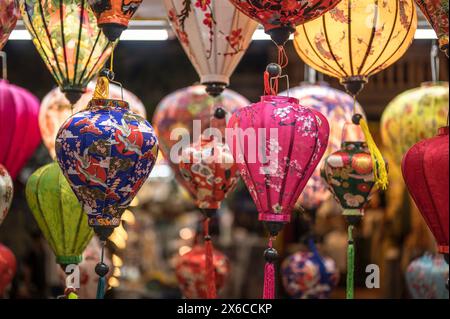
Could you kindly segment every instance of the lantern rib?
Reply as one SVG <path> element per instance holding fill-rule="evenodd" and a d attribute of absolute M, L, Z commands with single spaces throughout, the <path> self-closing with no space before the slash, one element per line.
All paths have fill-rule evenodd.
<path fill-rule="evenodd" d="M 75 234 L 75 236 L 71 250 L 72 253 L 75 253 L 79 248 L 76 244 L 79 240 L 81 225 L 82 219 L 83 221 L 84 212 L 82 211 L 80 215 L 79 213 L 79 217 Z M 83 247 L 85 246 L 80 246 Z M 84 242 L 83 243 L 84 245 Z"/>
<path fill-rule="evenodd" d="M 62 197 L 63 195 L 61 189 L 61 176 L 62 174 L 58 170 L 57 183 L 58 189 L 60 194 L 59 198 L 58 203 L 59 212 L 61 216 L 61 220 L 62 244 L 64 255 L 67 255 L 66 238 L 65 219 L 65 215 L 63 211 L 62 202 Z"/>
<path fill-rule="evenodd" d="M 374 7 L 377 8 L 375 11 L 374 16 L 374 21 L 372 29 L 372 32 L 369 41 L 366 52 L 363 59 L 361 64 L 358 70 L 358 74 L 361 74 L 362 69 L 363 69 L 366 62 L 370 54 L 375 36 L 377 24 L 378 24 L 378 7 L 379 0 L 375 0 L 374 3 Z"/>
<path fill-rule="evenodd" d="M 292 125 L 291 127 L 291 131 L 289 144 L 289 148 L 287 158 L 289 162 L 285 164 L 284 171 L 284 176 L 285 180 L 283 184 L 279 193 L 279 198 L 278 203 L 282 206 L 283 199 L 282 198 L 284 194 L 288 175 L 290 166 L 290 161 L 292 157 L 292 153 L 294 144 L 295 136 L 296 125 Z M 291 202 L 291 198 L 286 202 Z M 297 184 L 295 190 L 298 186 Z M 297 122 L 294 123 L 297 124 Z"/>
<path fill-rule="evenodd" d="M 24 1 L 25 8 L 24 12 L 26 13 L 29 23 L 29 27 L 30 26 L 32 31 L 35 38 L 39 44 L 41 51 L 45 57 L 47 66 L 51 69 L 51 73 L 52 73 L 56 81 L 56 82 L 60 82 L 60 84 L 62 84 L 62 80 L 59 76 L 59 75 L 54 68 L 45 50 L 41 40 L 38 36 L 36 31 L 32 23 L 31 22 L 32 19 L 28 12 L 28 5 Z"/>
<path fill-rule="evenodd" d="M 66 71 L 66 75 L 69 82 L 69 72 L 67 58 L 66 46 L 64 32 L 64 21 L 63 6 L 63 2 L 61 1 L 59 1 L 60 5 L 60 13 L 61 35 L 62 46 L 63 48 L 64 60 Z"/>
<path fill-rule="evenodd" d="M 416 18 L 414 3 L 412 3 L 413 8 L 412 11 L 410 23 L 409 23 L 407 32 L 405 34 L 403 39 L 400 43 L 397 48 L 382 64 L 378 64 L 381 66 L 382 66 L 390 60 L 394 55 L 398 53 L 398 49 L 402 47 L 403 43 L 405 42 L 409 35 L 412 27 L 414 18 Z M 369 76 L 377 72 L 378 72 L 377 69 L 372 70 L 374 71 L 369 72 L 368 76 Z"/>
<path fill-rule="evenodd" d="M 207 52 L 202 36 L 201 27 L 198 20 L 197 12 L 193 12 L 194 16 L 193 19 L 195 24 L 197 28 L 197 33 L 199 37 L 199 41 L 201 44 L 203 51 L 205 55 L 205 64 L 207 65 L 207 69 L 208 73 L 211 73 L 211 71 L 209 63 L 209 57 L 207 57 Z M 189 56 L 195 60 L 194 68 L 196 69 L 198 73 L 202 73 L 201 66 L 197 59 L 197 55 L 193 55 L 191 49 L 191 42 L 189 42 Z"/>
<path fill-rule="evenodd" d="M 95 63 L 89 73 L 88 72 L 87 81 L 88 81 L 93 77 L 93 73 L 95 69 L 96 70 L 98 64 L 101 59 L 100 57 Z M 110 42 L 108 42 L 102 52 L 100 56 L 101 57 L 103 56 L 108 49 Z M 100 35 L 102 31 L 99 31 L 99 37 Z M 80 77 L 80 82 L 81 84 L 82 80 Z"/>
<path fill-rule="evenodd" d="M 266 197 L 268 201 L 268 206 L 269 210 L 272 210 L 272 200 L 270 195 L 270 191 L 268 181 L 271 181 L 270 175 L 266 173 L 265 175 L 264 173 L 264 184 L 266 192 Z M 265 123 L 265 120 L 271 117 L 264 116 L 260 117 L 262 121 L 258 127 L 259 128 L 265 128 L 266 130 L 266 135 L 267 133 L 267 128 L 271 127 L 270 123 Z M 260 142 L 260 139 L 256 140 L 257 146 Z M 264 108 L 262 112 L 266 113 L 267 108 Z M 264 145 L 264 149 L 266 152 L 266 145 Z M 267 136 L 264 137 L 267 139 Z M 259 137 L 259 133 L 257 136 Z M 263 155 L 266 156 L 266 154 Z"/>
<path fill-rule="evenodd" d="M 14 136 L 17 136 L 16 131 L 16 126 L 18 116 L 17 111 L 15 107 L 11 107 L 10 110 L 14 113 L 12 117 L 15 119 L 11 121 L 10 120 L 8 124 L 14 126 L 13 131 L 14 131 L 14 135 L 12 135 L 12 138 L 8 139 L 8 143 L 7 147 L 4 148 L 7 150 L 12 150 L 11 145 L 14 145 Z M 9 151 L 11 152 L 6 153 L 6 158 L 0 159 L 0 163 L 6 166 L 10 161 L 12 157 L 13 159 L 17 156 L 10 154 L 13 152 Z M 8 90 L 4 91 L 12 98 L 15 103 L 16 101 L 16 97 L 19 95 L 14 94 Z M 2 109 L 0 113 L 1 115 L 5 114 Z M 6 104 L 2 102 L 0 106 L 4 106 Z M 2 99 L 4 99 L 4 97 L 2 94 Z M 5 99 L 6 101 L 9 99 Z M 3 109 L 7 109 L 6 107 Z M 6 117 L 5 115 L 5 119 L 6 121 Z M 28 136 L 26 135 L 24 134 L 24 136 Z M 0 124 L 2 124 L 1 121 Z M 20 104 L 15 104 L 18 105 Z"/>
<path fill-rule="evenodd" d="M 43 9 L 41 1 L 38 1 L 41 15 L 42 22 L 44 27 L 45 33 L 47 36 L 50 47 L 55 59 L 57 68 L 60 74 L 62 80 L 63 78 L 64 80 L 63 74 L 58 61 L 57 60 L 57 56 L 55 49 L 53 45 L 51 36 L 48 29 L 48 26 L 45 20 Z M 64 83 L 65 81 L 63 80 L 62 82 Z"/>
<path fill-rule="evenodd" d="M 101 35 L 101 32 L 99 32 L 95 41 L 92 49 L 89 56 L 85 66 L 82 73 L 81 74 L 79 80 L 81 82 L 87 70 L 89 64 L 91 60 L 93 54 L 95 50 L 98 43 L 99 39 Z M 75 77 L 76 79 L 76 74 Z M 88 80 L 90 80 L 89 78 Z"/>
<path fill-rule="evenodd" d="M 349 55 L 350 71 L 352 76 L 354 76 L 353 56 L 352 47 L 351 26 L 352 22 L 351 17 L 352 10 L 351 9 L 351 0 L 348 0 L 348 8 L 347 6 L 348 12 L 348 25 L 347 23 L 348 31 L 348 45 Z"/>
<path fill-rule="evenodd" d="M 109 149 L 108 156 L 104 158 L 109 158 L 110 161 L 112 157 L 113 143 L 114 134 L 115 135 L 117 131 L 117 129 L 113 127 L 109 133 L 108 142 Z M 106 175 L 105 185 L 111 185 L 111 181 L 110 170 L 111 162 L 109 162 Z M 105 206 L 106 206 L 107 192 L 108 189 L 105 189 L 104 196 L 102 203 L 102 209 L 101 214 L 104 214 Z M 108 113 L 108 120 L 112 121 L 114 120 L 114 116 L 112 116 L 111 111 L 109 108 Z"/>
<path fill-rule="evenodd" d="M 324 60 L 316 50 L 310 40 L 305 27 L 306 26 L 302 25 L 303 31 L 307 40 L 309 45 L 314 52 L 317 57 L 329 68 L 330 68 L 335 75 L 335 76 L 339 78 L 342 75 L 338 71 Z M 312 64 L 314 64 L 316 65 L 318 69 L 322 69 L 324 67 L 321 67 L 311 60 L 310 60 Z M 308 57 L 308 56 L 305 52 L 303 56 Z M 297 48 L 300 49 L 300 45 L 297 45 Z"/>
<path fill-rule="evenodd" d="M 80 23 L 79 28 L 78 39 L 76 55 L 75 59 L 74 72 L 73 86 L 77 85 L 76 84 L 77 73 L 78 67 L 78 63 L 80 51 L 80 45 L 82 32 L 83 18 L 84 12 L 85 0 L 82 0 L 81 3 L 80 13 L 80 17 L 79 21 Z M 82 81 L 82 77 L 81 76 L 79 80 L 80 82 Z M 85 67 L 87 67 L 88 63 L 87 62 Z"/>
<path fill-rule="evenodd" d="M 386 41 L 384 46 L 380 53 L 373 63 L 367 69 L 368 74 L 366 75 L 368 76 L 372 73 L 371 70 L 381 57 L 387 48 L 393 35 L 397 23 L 398 17 L 399 5 L 399 1 L 396 1 L 395 18 L 392 26 L 391 31 L 387 40 Z M 364 71 L 363 75 L 365 73 Z"/>
<path fill-rule="evenodd" d="M 230 49 L 230 53 L 233 49 L 234 50 L 231 46 L 229 41 L 226 41 L 227 44 L 223 53 L 223 63 L 221 67 L 221 74 L 226 74 L 228 77 L 228 74 L 233 73 L 228 71 L 230 71 L 232 59 L 225 59 L 227 53 L 229 53 L 228 49 Z M 230 29 L 228 33 L 230 35 L 233 29 L 233 26 L 238 24 L 235 19 L 239 16 L 239 12 L 236 8 L 235 11 L 233 15 L 233 20 L 231 24 L 230 25 Z M 239 55 L 240 52 L 235 53 Z"/>
<path fill-rule="evenodd" d="M 210 59 L 212 56 L 212 63 L 213 61 L 212 67 L 216 75 L 218 71 L 218 53 L 219 55 L 218 48 L 218 34 L 221 30 L 219 29 L 218 31 L 218 27 L 216 11 L 216 2 L 212 1 L 210 5 L 211 5 L 211 13 L 213 21 L 213 25 L 214 39 L 211 47 L 211 51 L 213 49 L 212 46 L 214 46 L 214 52 L 210 52 Z"/>
<path fill-rule="evenodd" d="M 329 38 L 327 33 L 326 20 L 325 16 L 323 17 L 322 18 L 322 22 L 324 30 L 324 33 L 327 45 L 329 49 L 329 51 L 333 59 L 336 64 L 341 70 L 344 74 L 345 78 L 349 76 L 345 69 L 341 65 L 337 60 L 334 53 L 332 48 L 330 44 Z"/>

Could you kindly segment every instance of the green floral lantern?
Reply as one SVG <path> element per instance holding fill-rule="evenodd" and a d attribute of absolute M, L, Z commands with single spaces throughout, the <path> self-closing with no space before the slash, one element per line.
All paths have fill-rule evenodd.
<path fill-rule="evenodd" d="M 56 262 L 62 266 L 73 264 L 79 264 L 82 260 L 82 254 L 94 234 L 87 221 L 87 216 L 84 212 L 78 200 L 70 187 L 57 163 L 54 162 L 40 168 L 31 175 L 26 185 L 26 198 L 29 206 L 36 220 L 38 225 L 56 256 Z"/>

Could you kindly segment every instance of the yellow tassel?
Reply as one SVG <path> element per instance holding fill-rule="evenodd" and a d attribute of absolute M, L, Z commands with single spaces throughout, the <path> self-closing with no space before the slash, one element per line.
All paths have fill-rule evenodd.
<path fill-rule="evenodd" d="M 375 182 L 376 186 L 381 189 L 385 190 L 388 185 L 388 175 L 385 161 L 373 138 L 371 134 L 366 120 L 363 117 L 360 121 L 360 126 L 365 136 L 369 151 L 371 155 L 373 164 L 373 170 Z"/>
<path fill-rule="evenodd" d="M 68 299 L 78 299 L 77 293 L 76 295 L 74 292 L 72 292 L 68 295 Z"/>
<path fill-rule="evenodd" d="M 93 99 L 108 99 L 109 97 L 109 81 L 107 77 L 99 77 L 96 85 L 93 97 Z"/>

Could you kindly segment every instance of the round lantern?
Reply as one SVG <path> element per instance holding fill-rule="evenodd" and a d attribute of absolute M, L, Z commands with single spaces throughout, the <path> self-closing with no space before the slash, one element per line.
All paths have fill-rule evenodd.
<path fill-rule="evenodd" d="M 440 48 L 446 53 L 447 57 L 449 56 L 449 0 L 415 0 L 416 4 L 418 5 L 422 12 L 433 28 L 438 36 Z"/>
<path fill-rule="evenodd" d="M 0 298 L 3 297 L 6 289 L 11 283 L 16 273 L 17 265 L 16 259 L 12 251 L 8 248 L 0 243 Z"/>
<path fill-rule="evenodd" d="M 269 0 L 230 0 L 236 7 L 251 18 L 257 21 L 263 25 L 266 33 L 270 35 L 273 41 L 279 46 L 283 45 L 294 31 L 295 26 L 303 24 L 319 17 L 338 4 L 342 0 L 312 0 L 308 1 L 296 0 L 279 1 Z"/>
<path fill-rule="evenodd" d="M 333 259 L 321 256 L 315 251 L 300 251 L 288 256 L 283 262 L 281 267 L 282 281 L 284 287 L 287 293 L 291 298 L 298 299 L 324 299 L 329 298 L 330 294 L 339 281 L 339 272 Z"/>
<path fill-rule="evenodd" d="M 9 174 L 3 165 L 0 164 L 0 226 L 5 219 L 11 205 L 13 196 L 13 182 Z"/>
<path fill-rule="evenodd" d="M 391 101 L 384 111 L 381 118 L 381 133 L 383 144 L 392 152 L 394 163 L 400 167 L 402 158 L 409 148 L 421 140 L 432 137 L 439 127 L 445 126 L 447 122 L 449 99 L 449 87 L 447 82 L 441 82 L 435 83 L 429 82 L 424 84 L 420 87 L 409 90 L 401 94 Z"/>
<path fill-rule="evenodd" d="M 41 140 L 38 123 L 39 102 L 36 97 L 26 90 L 20 87 L 10 84 L 5 80 L 0 80 L 0 163 L 6 168 L 13 179 L 16 178 L 23 167 L 39 145 Z"/>
<path fill-rule="evenodd" d="M 92 98 L 95 87 L 95 82 L 90 82 L 86 91 L 77 102 L 72 106 L 58 87 L 49 92 L 42 100 L 39 115 L 39 126 L 44 144 L 49 152 L 52 158 L 55 158 L 55 141 L 57 133 L 62 124 L 73 114 L 85 109 Z M 141 101 L 134 94 L 127 90 L 123 89 L 123 99 L 128 102 L 129 102 L 131 111 L 138 114 L 144 118 L 146 118 L 146 112 L 145 107 Z M 110 90 L 110 97 L 113 99 L 122 99 L 122 91 L 120 87 L 115 85 L 111 85 Z"/>
<path fill-rule="evenodd" d="M 405 182 L 412 197 L 427 224 L 434 236 L 438 245 L 438 251 L 446 256 L 448 261 L 449 249 L 449 142 L 449 128 L 447 126 L 439 129 L 438 135 L 432 138 L 424 140 L 414 145 L 405 155 L 402 164 L 402 171 Z"/>
<path fill-rule="evenodd" d="M 177 258 L 175 265 L 175 273 L 181 290 L 184 296 L 189 299 L 203 299 L 207 298 L 207 288 L 208 284 L 204 275 L 206 266 L 205 253 L 205 247 L 203 246 L 196 245 L 187 253 Z M 220 290 L 224 285 L 228 276 L 230 269 L 228 258 L 220 251 L 213 249 L 213 261 L 215 276 L 215 285 L 217 290 Z"/>
<path fill-rule="evenodd" d="M 235 112 L 228 123 L 227 140 L 236 162 L 239 166 L 240 173 L 254 201 L 259 212 L 259 220 L 265 223 L 271 235 L 268 248 L 265 253 L 266 260 L 264 292 L 263 296 L 266 300 L 275 298 L 274 275 L 274 262 L 277 257 L 276 250 L 272 248 L 272 242 L 285 223 L 290 222 L 290 215 L 299 196 L 321 159 L 328 145 L 329 127 L 327 120 L 321 113 L 313 109 L 299 105 L 299 101 L 294 98 L 279 96 L 263 96 L 260 102 L 250 105 Z"/>
<path fill-rule="evenodd" d="M 87 1 L 66 0 L 47 1 L 41 0 L 19 0 L 21 12 L 24 23 L 32 38 L 38 52 L 60 88 L 66 95 L 69 101 L 73 104 L 79 99 L 89 82 L 98 72 L 110 55 L 113 47 L 97 26 L 96 19 Z"/>
<path fill-rule="evenodd" d="M 362 1 L 342 0 L 338 5 L 319 18 L 297 27 L 294 42 L 295 48 L 303 61 L 315 69 L 330 76 L 338 78 L 341 82 L 352 95 L 357 95 L 370 76 L 383 70 L 398 60 L 406 51 L 412 42 L 417 26 L 417 15 L 414 0 L 399 0 L 385 1 L 379 4 L 373 1 Z"/>
<path fill-rule="evenodd" d="M 17 20 L 20 15 L 17 5 L 14 0 L 0 0 L 0 50 L 2 49 L 8 39 L 9 36 L 16 24 Z"/>
<path fill-rule="evenodd" d="M 96 16 L 98 25 L 109 40 L 109 41 L 113 42 L 117 40 L 125 29 L 128 27 L 129 21 L 133 16 L 142 2 L 144 0 L 132 0 L 128 1 L 118 0 L 88 0 L 89 4 Z"/>
<path fill-rule="evenodd" d="M 130 111 L 129 105 L 126 101 L 107 99 L 92 99 L 86 110 L 76 113 L 67 120 L 59 130 L 56 140 L 56 155 L 60 166 L 65 176 L 88 216 L 89 224 L 99 236 L 102 241 L 106 240 L 116 227 L 120 226 L 120 219 L 122 214 L 132 201 L 152 170 L 158 154 L 158 143 L 152 127 L 144 118 Z"/>
<path fill-rule="evenodd" d="M 246 51 L 258 24 L 236 9 L 229 1 L 217 0 L 181 1 L 164 0 L 171 26 L 194 67 L 200 77 L 200 82 L 206 86 L 206 91 L 213 96 L 218 96 L 230 82 L 230 77 Z"/>
<path fill-rule="evenodd" d="M 339 90 L 334 89 L 324 82 L 312 84 L 306 82 L 279 95 L 290 96 L 298 99 L 302 106 L 313 108 L 323 114 L 328 120 L 330 127 L 330 134 L 328 142 L 328 146 L 324 156 L 325 157 L 339 149 L 341 145 L 342 131 L 344 124 L 351 121 L 354 104 L 353 98 L 347 94 Z M 324 182 L 320 175 L 320 169 L 323 163 L 323 158 L 308 181 L 297 202 L 297 204 L 306 209 L 316 209 L 326 200 L 331 196 L 327 186 Z M 362 107 L 356 102 L 356 112 L 360 114 L 364 114 Z"/>
<path fill-rule="evenodd" d="M 423 256 L 416 259 L 411 262 L 408 267 L 405 274 L 408 290 L 412 298 L 417 299 L 449 299 L 449 293 L 445 283 L 449 275 L 449 268 L 443 257 L 440 255 L 432 255 L 427 253 Z"/>

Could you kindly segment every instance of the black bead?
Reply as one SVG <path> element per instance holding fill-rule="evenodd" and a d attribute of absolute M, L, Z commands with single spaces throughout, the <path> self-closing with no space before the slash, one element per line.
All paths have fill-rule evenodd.
<path fill-rule="evenodd" d="M 362 118 L 362 115 L 357 113 L 352 116 L 352 121 L 355 125 L 359 125 Z"/>
<path fill-rule="evenodd" d="M 96 265 L 95 270 L 96 274 L 100 276 L 101 277 L 105 277 L 106 275 L 109 271 L 109 266 L 104 263 L 101 262 Z"/>
<path fill-rule="evenodd" d="M 217 119 L 224 119 L 226 116 L 226 112 L 222 107 L 218 107 L 215 111 L 214 113 L 214 117 Z"/>
<path fill-rule="evenodd" d="M 277 260 L 278 258 L 278 252 L 273 248 L 267 248 L 264 252 L 264 257 L 267 262 L 273 262 Z"/>
<path fill-rule="evenodd" d="M 206 235 L 205 237 L 204 235 L 204 240 L 207 241 L 211 241 L 211 236 L 210 235 Z"/>
<path fill-rule="evenodd" d="M 275 63 L 271 63 L 266 67 L 266 71 L 269 73 L 270 77 L 276 77 L 281 76 L 282 70 L 281 66 Z"/>
<path fill-rule="evenodd" d="M 101 76 L 99 77 L 107 77 L 110 81 L 114 80 L 115 75 L 113 71 L 106 68 L 105 68 L 101 70 L 99 75 Z"/>

